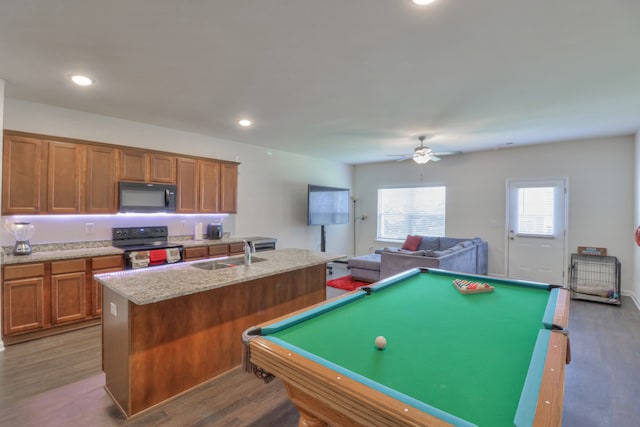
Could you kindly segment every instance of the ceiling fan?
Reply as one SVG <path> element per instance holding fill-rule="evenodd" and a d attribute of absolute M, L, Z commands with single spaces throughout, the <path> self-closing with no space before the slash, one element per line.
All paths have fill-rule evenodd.
<path fill-rule="evenodd" d="M 439 161 L 440 157 L 461 154 L 461 151 L 434 152 L 431 148 L 424 146 L 425 134 L 418 137 L 420 142 L 420 146 L 416 147 L 413 153 L 409 154 L 393 155 L 388 156 L 399 156 L 398 161 L 402 161 L 412 159 L 419 164 L 425 164 L 430 161 Z"/>

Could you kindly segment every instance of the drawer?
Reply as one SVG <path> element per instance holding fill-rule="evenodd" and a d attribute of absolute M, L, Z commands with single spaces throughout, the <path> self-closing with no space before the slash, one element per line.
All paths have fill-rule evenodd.
<path fill-rule="evenodd" d="M 228 255 L 228 247 L 227 243 L 222 245 L 216 245 L 210 246 L 208 252 L 210 257 L 219 256 L 224 256 Z"/>
<path fill-rule="evenodd" d="M 45 268 L 45 263 L 36 263 L 34 264 L 29 264 L 10 266 L 5 266 L 4 269 L 3 279 L 8 280 L 25 278 L 34 277 L 39 277 L 44 276 Z"/>
<path fill-rule="evenodd" d="M 92 270 L 98 270 L 110 268 L 119 268 L 117 267 L 123 268 L 124 264 L 123 255 L 113 255 L 109 256 L 94 257 L 91 261 Z"/>
<path fill-rule="evenodd" d="M 204 247 L 199 247 L 185 248 L 184 251 L 184 256 L 185 260 L 201 259 L 209 257 L 208 256 L 208 252 L 207 247 L 202 246 Z"/>
<path fill-rule="evenodd" d="M 244 243 L 242 242 L 238 242 L 240 243 L 233 243 L 229 244 L 229 252 L 230 256 L 232 254 L 244 253 Z"/>
<path fill-rule="evenodd" d="M 86 267 L 86 259 L 72 259 L 74 260 L 56 261 L 51 262 L 51 275 L 75 272 L 81 272 L 85 271 Z"/>

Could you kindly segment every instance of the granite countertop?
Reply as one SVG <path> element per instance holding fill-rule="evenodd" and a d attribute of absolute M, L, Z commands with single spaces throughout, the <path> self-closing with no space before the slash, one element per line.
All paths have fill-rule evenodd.
<path fill-rule="evenodd" d="M 192 264 L 218 261 L 222 259 L 200 260 L 159 267 L 153 267 L 141 269 L 101 274 L 94 276 L 101 284 L 138 305 L 143 305 L 218 288 L 312 266 L 325 264 L 346 257 L 341 255 L 292 248 L 258 252 L 251 255 L 256 259 L 265 259 L 260 262 L 253 261 L 251 265 L 208 270 L 193 267 Z M 227 258 L 237 258 L 243 256 L 233 256 Z"/>
<path fill-rule="evenodd" d="M 73 243 L 63 244 L 56 244 L 42 245 L 47 247 L 47 250 L 35 250 L 31 255 L 16 255 L 3 253 L 1 259 L 1 263 L 6 265 L 38 262 L 42 262 L 69 259 L 122 254 L 124 250 L 110 246 L 110 240 L 106 243 L 102 242 L 97 243 L 95 247 L 79 247 L 75 248 Z M 188 247 L 209 246 L 243 242 L 243 238 L 228 238 L 216 240 L 169 240 L 169 243 L 179 244 Z M 82 244 L 77 245 L 82 246 Z"/>

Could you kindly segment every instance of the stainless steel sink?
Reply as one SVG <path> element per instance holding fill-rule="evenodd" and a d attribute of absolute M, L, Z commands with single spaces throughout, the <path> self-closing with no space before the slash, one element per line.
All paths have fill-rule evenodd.
<path fill-rule="evenodd" d="M 216 260 L 212 260 L 195 263 L 191 264 L 191 266 L 197 268 L 205 270 L 214 270 L 227 268 L 231 268 L 244 265 L 244 256 L 240 257 L 236 257 Z M 251 264 L 259 262 L 266 261 L 266 259 L 257 257 L 251 257 Z"/>

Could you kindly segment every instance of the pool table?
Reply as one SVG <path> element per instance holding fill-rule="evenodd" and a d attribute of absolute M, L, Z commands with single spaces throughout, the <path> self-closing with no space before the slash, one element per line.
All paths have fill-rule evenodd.
<path fill-rule="evenodd" d="M 413 269 L 338 297 L 247 330 L 243 337 L 247 351 L 247 367 L 266 380 L 276 377 L 283 382 L 290 398 L 300 412 L 300 426 L 394 426 L 561 426 L 565 365 L 570 359 L 568 336 L 569 295 L 566 289 L 540 283 L 510 280 L 431 269 Z M 456 279 L 486 283 L 494 288 L 492 292 L 462 294 L 452 282 Z M 376 336 L 384 336 L 388 344 L 379 350 L 374 343 Z"/>

